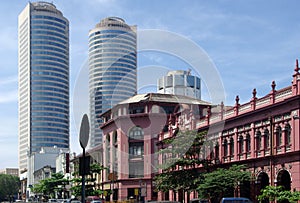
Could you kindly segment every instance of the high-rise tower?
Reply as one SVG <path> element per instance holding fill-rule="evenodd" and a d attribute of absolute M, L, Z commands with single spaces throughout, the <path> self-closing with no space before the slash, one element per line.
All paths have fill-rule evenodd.
<path fill-rule="evenodd" d="M 69 149 L 69 22 L 63 15 L 52 3 L 42 2 L 37 2 L 31 3 L 29 2 L 25 8 L 20 14 L 18 20 L 18 55 L 19 77 L 19 160 L 19 167 L 20 171 L 28 168 L 28 157 L 35 153 L 40 151 L 43 147 L 52 147 L 67 150 Z"/>
<path fill-rule="evenodd" d="M 98 145 L 102 142 L 102 134 L 99 127 L 102 122 L 99 115 L 119 102 L 131 97 L 136 94 L 137 88 L 137 67 L 136 34 L 136 26 L 128 26 L 123 19 L 116 17 L 109 17 L 100 21 L 89 33 L 89 85 L 90 107 L 91 135 L 89 145 L 91 147 Z"/>

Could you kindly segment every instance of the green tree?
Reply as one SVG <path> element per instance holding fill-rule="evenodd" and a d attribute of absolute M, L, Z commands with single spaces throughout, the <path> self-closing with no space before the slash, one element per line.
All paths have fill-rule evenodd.
<path fill-rule="evenodd" d="M 56 191 L 59 196 L 59 198 L 61 198 L 61 194 L 66 184 L 67 185 L 69 182 L 70 181 L 66 179 L 63 174 L 59 173 L 56 173 L 52 174 L 51 178 L 44 179 L 39 182 L 39 183 L 34 185 L 33 190 L 35 193 L 43 195 L 47 197 L 54 198 Z"/>
<path fill-rule="evenodd" d="M 98 175 L 102 174 L 102 171 L 106 169 L 108 169 L 96 163 L 90 165 L 90 174 L 88 174 L 85 180 L 85 192 L 86 196 L 94 196 L 94 195 L 98 196 L 102 194 L 103 194 L 103 191 L 101 189 L 97 188 L 95 184 L 96 180 L 96 175 Z M 77 197 L 80 196 L 81 196 L 82 188 L 82 178 L 78 176 L 79 172 L 80 171 L 76 171 L 73 175 L 77 177 L 70 180 L 73 182 L 73 186 L 71 188 L 72 194 Z"/>
<path fill-rule="evenodd" d="M 203 178 L 203 174 L 199 172 L 199 168 L 200 164 L 207 166 L 208 162 L 204 154 L 204 144 L 206 132 L 199 133 L 194 130 L 189 130 L 185 131 L 179 131 L 173 138 L 169 139 L 163 140 L 163 148 L 157 153 L 163 157 L 163 163 L 159 166 L 163 171 L 163 172 L 155 176 L 154 180 L 158 191 L 163 191 L 165 192 L 171 190 L 175 192 L 187 192 L 189 193 L 196 190 L 199 184 Z"/>
<path fill-rule="evenodd" d="M 295 203 L 300 200 L 300 192 L 298 191 L 290 192 L 292 191 L 284 190 L 285 189 L 281 186 L 268 186 L 260 191 L 263 193 L 257 197 L 260 202 L 262 202 L 265 200 L 281 202 L 284 201 L 288 201 L 291 203 L 295 202 Z"/>
<path fill-rule="evenodd" d="M 219 168 L 216 170 L 211 172 L 204 175 L 204 181 L 200 184 L 199 184 L 197 189 L 200 197 L 203 198 L 207 198 L 211 200 L 211 202 L 219 202 L 223 196 L 234 196 L 234 193 L 238 186 L 250 180 L 250 172 L 245 170 L 247 166 L 243 165 L 234 165 L 229 168 L 230 169 Z"/>
<path fill-rule="evenodd" d="M 11 197 L 17 195 L 20 188 L 20 181 L 18 177 L 10 175 L 4 174 L 0 174 L 0 201 L 7 200 L 11 200 Z"/>

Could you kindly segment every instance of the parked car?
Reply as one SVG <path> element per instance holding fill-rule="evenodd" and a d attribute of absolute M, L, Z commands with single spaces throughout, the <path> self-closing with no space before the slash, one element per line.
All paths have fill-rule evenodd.
<path fill-rule="evenodd" d="M 146 201 L 149 203 L 181 203 L 177 201 L 173 201 L 163 200 L 161 201 L 151 200 Z"/>
<path fill-rule="evenodd" d="M 71 200 L 70 203 L 81 203 L 81 201 L 79 200 Z"/>
<path fill-rule="evenodd" d="M 50 199 L 49 198 L 48 203 L 57 203 L 58 202 L 57 199 Z"/>
<path fill-rule="evenodd" d="M 86 198 L 86 203 L 93 203 L 91 202 L 95 203 L 99 203 L 100 200 L 100 203 L 102 203 L 100 197 L 96 196 L 89 196 L 87 197 Z M 97 202 L 92 202 L 94 201 L 99 201 Z"/>
<path fill-rule="evenodd" d="M 222 198 L 222 199 L 220 203 L 252 203 L 252 201 L 250 199 L 241 197 L 226 197 Z"/>
<path fill-rule="evenodd" d="M 192 199 L 188 202 L 191 203 L 208 203 L 210 202 L 206 199 L 200 199 L 196 198 L 198 199 Z"/>
<path fill-rule="evenodd" d="M 92 200 L 91 203 L 105 203 L 101 200 Z"/>

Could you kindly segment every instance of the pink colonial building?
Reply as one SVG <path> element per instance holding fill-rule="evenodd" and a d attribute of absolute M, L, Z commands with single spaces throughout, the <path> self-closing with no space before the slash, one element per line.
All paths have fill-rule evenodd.
<path fill-rule="evenodd" d="M 203 150 L 203 156 L 211 160 L 212 164 L 211 168 L 228 167 L 233 164 L 245 164 L 252 175 L 247 190 L 239 188 L 236 195 L 247 197 L 256 202 L 261 189 L 268 185 L 281 185 L 288 190 L 300 190 L 300 74 L 297 60 L 291 86 L 277 90 L 274 80 L 271 85 L 270 93 L 261 98 L 256 98 L 256 89 L 253 90 L 253 95 L 249 103 L 241 104 L 237 95 L 235 106 L 227 108 L 222 104 L 214 106 L 207 102 L 182 96 L 152 93 L 135 96 L 119 104 L 103 114 L 104 124 L 100 127 L 103 131 L 103 164 L 110 169 L 104 176 L 104 189 L 111 189 L 115 192 L 108 198 L 121 200 L 132 198 L 143 200 L 168 200 L 187 201 L 193 198 L 197 198 L 197 193 L 192 193 L 188 198 L 186 194 L 178 193 L 174 194 L 170 191 L 165 193 L 159 192 L 154 192 L 153 176 L 161 171 L 155 167 L 162 161 L 155 154 L 159 147 L 158 143 L 163 140 L 172 137 L 176 130 L 195 129 L 199 131 L 207 131 L 207 139 L 211 144 Z M 200 172 L 203 166 L 199 166 Z"/>
<path fill-rule="evenodd" d="M 172 129 L 169 124 L 170 116 L 176 113 L 185 113 L 185 111 L 192 112 L 195 116 L 195 120 L 199 120 L 207 110 L 205 110 L 210 103 L 184 96 L 166 94 L 150 93 L 146 94 L 137 95 L 120 103 L 112 109 L 103 114 L 104 123 L 101 127 L 104 136 L 103 141 L 103 165 L 109 168 L 109 171 L 105 172 L 103 179 L 104 189 L 109 190 L 113 190 L 113 195 L 107 196 L 106 200 L 122 200 L 126 199 L 147 200 L 157 200 L 158 195 L 153 184 L 153 177 L 158 171 L 157 166 L 158 162 L 158 158 L 156 154 L 157 148 L 158 135 L 166 133 L 171 133 Z M 192 122 L 185 117 L 185 124 L 190 128 Z"/>
<path fill-rule="evenodd" d="M 256 89 L 253 90 L 250 102 L 243 104 L 239 104 L 239 98 L 237 95 L 235 105 L 231 108 L 225 108 L 223 104 L 219 105 L 217 112 L 212 110 L 208 107 L 207 115 L 195 120 L 192 129 L 198 129 L 199 132 L 204 131 L 208 131 L 207 138 L 214 145 L 206 146 L 204 152 L 204 156 L 212 161 L 212 168 L 224 167 L 228 167 L 233 164 L 245 164 L 251 172 L 252 176 L 251 180 L 246 187 L 238 189 L 235 195 L 239 196 L 248 197 L 256 203 L 261 189 L 268 185 L 283 186 L 286 190 L 300 191 L 300 138 L 299 134 L 300 130 L 300 76 L 298 63 L 297 59 L 292 81 L 292 85 L 283 89 L 277 90 L 274 80 L 271 85 L 271 89 L 269 94 L 261 98 L 256 98 Z M 171 191 L 167 193 L 159 193 L 158 199 L 163 200 L 185 200 L 185 202 L 190 198 L 194 198 L 198 195 L 194 193 L 189 197 L 185 194 L 178 193 L 174 194 Z M 159 141 L 169 137 L 164 133 L 159 136 Z M 179 129 L 186 129 L 186 126 L 181 126 L 179 121 L 178 125 Z M 176 120 L 182 120 L 184 115 L 180 115 Z M 174 136 L 169 133 L 168 136 Z"/>

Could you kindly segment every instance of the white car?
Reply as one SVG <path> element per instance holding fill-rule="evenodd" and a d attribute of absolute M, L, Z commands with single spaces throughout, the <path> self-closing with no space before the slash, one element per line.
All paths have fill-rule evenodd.
<path fill-rule="evenodd" d="M 81 203 L 81 201 L 77 200 L 71 200 L 70 203 Z"/>

